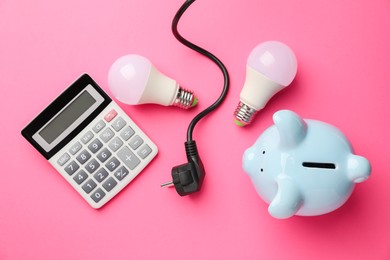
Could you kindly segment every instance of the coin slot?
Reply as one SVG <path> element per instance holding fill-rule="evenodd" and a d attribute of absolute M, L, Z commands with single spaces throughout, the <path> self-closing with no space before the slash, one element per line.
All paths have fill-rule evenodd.
<path fill-rule="evenodd" d="M 304 162 L 301 164 L 305 167 L 310 168 L 329 169 L 336 169 L 336 165 L 332 163 L 326 163 L 310 162 Z"/>

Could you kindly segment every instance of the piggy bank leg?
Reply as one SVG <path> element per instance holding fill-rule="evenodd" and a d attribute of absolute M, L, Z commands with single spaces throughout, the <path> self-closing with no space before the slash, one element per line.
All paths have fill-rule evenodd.
<path fill-rule="evenodd" d="M 292 179 L 286 176 L 278 176 L 277 181 L 278 189 L 276 195 L 271 202 L 268 209 L 269 212 L 273 217 L 281 219 L 288 218 L 294 215 L 300 208 L 303 202 L 301 194 L 299 190 L 296 186 Z"/>

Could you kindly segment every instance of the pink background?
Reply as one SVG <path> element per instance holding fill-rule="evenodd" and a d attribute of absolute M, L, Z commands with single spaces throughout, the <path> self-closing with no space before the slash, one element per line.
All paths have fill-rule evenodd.
<path fill-rule="evenodd" d="M 171 20 L 184 0 L 53 1 L 49 0 L 23 1 L 0 0 L 0 70 L 2 143 L 0 147 L 1 168 L 0 203 L 0 259 L 302 259 L 390 259 L 389 119 L 390 115 L 390 0 L 360 0 L 326 1 L 298 0 L 236 1 L 198 0 L 184 16 L 179 28 L 183 35 L 216 54 L 227 65 L 231 78 L 231 88 L 227 99 L 217 111 L 199 123 L 194 133 L 207 173 L 202 192 L 189 197 L 179 197 L 173 189 L 161 189 L 158 184 L 170 180 L 171 167 L 185 162 L 184 145 L 187 126 L 192 117 L 214 101 L 219 94 L 223 83 L 220 71 L 208 60 L 178 43 L 170 32 Z M 160 150 L 159 154 L 138 178 L 101 210 L 93 210 L 55 170 L 20 134 L 21 129 L 83 72 L 87 72 L 107 91 L 107 72 L 114 59 L 131 52 L 146 56 L 163 72 L 194 91 L 200 99 L 198 107 L 189 111 L 155 105 L 121 106 L 157 144 Z M 286 220 L 276 220 L 269 216 L 266 205 L 258 196 L 241 167 L 241 155 L 272 122 L 272 114 L 280 109 L 291 109 L 306 118 L 318 119 L 335 125 L 348 136 L 357 153 L 368 158 L 372 165 L 372 175 L 368 181 L 358 185 L 348 202 L 339 210 L 320 217 L 296 217 Z M 243 129 L 234 125 L 232 116 L 245 78 L 245 61 L 253 47 L 265 40 L 282 40 L 296 52 L 299 67 L 296 79 L 290 87 L 277 95 L 257 117 L 252 126 Z"/>

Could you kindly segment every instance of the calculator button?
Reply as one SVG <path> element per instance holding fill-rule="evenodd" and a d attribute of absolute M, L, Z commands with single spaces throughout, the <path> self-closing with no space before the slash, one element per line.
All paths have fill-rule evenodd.
<path fill-rule="evenodd" d="M 97 156 L 97 157 L 101 162 L 105 162 L 111 155 L 112 153 L 106 148 L 104 148 Z"/>
<path fill-rule="evenodd" d="M 92 192 L 91 199 L 93 199 L 97 204 L 105 195 L 104 191 L 100 188 L 98 188 L 93 194 Z"/>
<path fill-rule="evenodd" d="M 116 132 L 120 131 L 126 124 L 125 120 L 121 117 L 118 117 L 112 124 L 112 126 Z"/>
<path fill-rule="evenodd" d="M 101 120 L 93 127 L 93 131 L 96 133 L 99 133 L 106 125 L 106 123 L 102 120 Z"/>
<path fill-rule="evenodd" d="M 62 166 L 67 162 L 69 161 L 70 157 L 71 156 L 67 153 L 64 153 L 57 161 L 57 163 L 61 166 Z"/>
<path fill-rule="evenodd" d="M 93 158 L 90 162 L 89 161 L 85 167 L 89 173 L 93 173 L 94 172 L 99 168 L 100 164 L 94 159 Z"/>
<path fill-rule="evenodd" d="M 75 155 L 82 147 L 81 143 L 77 141 L 69 150 L 69 152 L 73 155 Z"/>
<path fill-rule="evenodd" d="M 93 137 L 94 136 L 92 132 L 90 131 L 88 131 L 81 139 L 81 141 L 85 144 L 87 144 Z"/>
<path fill-rule="evenodd" d="M 113 171 L 120 165 L 120 163 L 116 157 L 111 158 L 108 162 L 107 162 L 105 166 L 106 166 L 108 170 L 112 172 Z"/>
<path fill-rule="evenodd" d="M 125 146 L 118 152 L 118 156 L 127 167 L 131 170 L 135 169 L 136 166 L 140 163 L 140 159 L 126 146 Z"/>
<path fill-rule="evenodd" d="M 152 151 L 152 149 L 146 144 L 144 145 L 143 145 L 137 153 L 142 159 L 145 159 Z"/>
<path fill-rule="evenodd" d="M 82 187 L 83 190 L 88 194 L 98 185 L 91 179 L 89 179 Z"/>
<path fill-rule="evenodd" d="M 116 171 L 114 175 L 115 175 L 116 178 L 120 181 L 126 176 L 127 176 L 129 172 L 126 167 L 123 166 L 121 167 Z"/>
<path fill-rule="evenodd" d="M 112 151 L 116 152 L 123 144 L 123 142 L 117 137 L 115 137 L 108 145 Z"/>
<path fill-rule="evenodd" d="M 117 113 L 115 109 L 112 110 L 106 114 L 106 116 L 104 118 L 106 122 L 111 122 L 113 118 L 114 119 L 117 115 Z"/>
<path fill-rule="evenodd" d="M 81 184 L 82 182 L 88 178 L 87 172 L 86 174 L 85 171 L 81 170 L 73 177 L 73 179 L 77 184 Z"/>
<path fill-rule="evenodd" d="M 114 135 L 114 133 L 110 128 L 106 128 L 100 135 L 100 137 L 103 141 L 103 142 L 107 143 Z"/>
<path fill-rule="evenodd" d="M 96 139 L 88 145 L 89 150 L 93 153 L 95 153 L 100 150 L 100 149 L 103 145 L 100 141 L 99 139 Z"/>
<path fill-rule="evenodd" d="M 104 182 L 102 186 L 106 189 L 105 190 L 109 192 L 110 191 L 117 185 L 117 183 L 113 177 L 108 178 L 105 182 Z"/>
<path fill-rule="evenodd" d="M 86 150 L 84 150 L 75 158 L 82 164 L 83 164 L 88 160 L 91 158 L 91 154 Z"/>
<path fill-rule="evenodd" d="M 131 136 L 133 136 L 135 132 L 130 126 L 126 126 L 121 132 L 120 135 L 124 141 L 128 141 L 129 140 Z"/>
<path fill-rule="evenodd" d="M 104 168 L 100 168 L 94 175 L 94 177 L 99 183 L 103 181 L 108 175 L 108 173 Z"/>
<path fill-rule="evenodd" d="M 129 144 L 132 149 L 136 150 L 139 146 L 143 144 L 144 141 L 143 140 L 140 136 L 136 135 L 138 136 L 136 136 L 131 139 Z"/>
<path fill-rule="evenodd" d="M 79 168 L 79 166 L 75 161 L 71 161 L 65 168 L 65 170 L 69 175 L 73 175 Z"/>

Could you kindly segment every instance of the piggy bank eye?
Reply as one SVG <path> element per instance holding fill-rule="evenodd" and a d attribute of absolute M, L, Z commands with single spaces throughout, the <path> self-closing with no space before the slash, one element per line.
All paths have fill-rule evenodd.
<path fill-rule="evenodd" d="M 266 152 L 264 149 L 262 152 L 263 156 Z M 260 172 L 263 172 L 265 170 L 262 168 L 261 167 Z"/>

